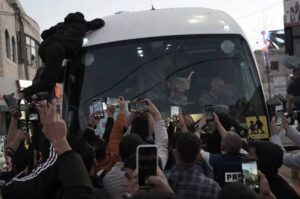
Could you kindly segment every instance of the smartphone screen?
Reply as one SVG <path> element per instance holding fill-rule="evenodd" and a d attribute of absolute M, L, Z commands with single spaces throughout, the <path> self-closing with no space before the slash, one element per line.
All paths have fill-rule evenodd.
<path fill-rule="evenodd" d="M 256 190 L 257 192 L 259 189 L 259 180 L 258 175 L 257 162 L 254 160 L 245 160 L 242 162 L 243 178 L 243 182 L 252 189 Z"/>
<path fill-rule="evenodd" d="M 37 113 L 33 113 L 29 114 L 29 121 L 37 121 L 39 118 Z"/>
<path fill-rule="evenodd" d="M 277 126 L 281 126 L 283 118 L 284 118 L 284 112 L 281 110 L 280 110 L 276 112 L 275 122 Z"/>
<path fill-rule="evenodd" d="M 95 115 L 95 117 L 98 117 L 103 118 L 104 116 L 103 103 L 101 98 L 97 98 L 93 99 L 93 112 Z"/>
<path fill-rule="evenodd" d="M 117 98 L 113 98 L 107 97 L 106 102 L 107 105 L 118 106 L 119 104 L 118 99 Z"/>
<path fill-rule="evenodd" d="M 210 121 L 214 119 L 213 113 L 214 111 L 214 106 L 212 105 L 205 105 L 204 108 L 205 114 L 206 112 L 207 120 L 211 120 Z"/>
<path fill-rule="evenodd" d="M 139 145 L 137 149 L 137 160 L 138 178 L 138 182 L 140 187 L 147 187 L 145 183 L 146 178 L 150 176 L 156 176 L 157 174 L 156 172 L 158 164 L 158 153 L 157 146 L 155 145 Z"/>
<path fill-rule="evenodd" d="M 179 106 L 171 106 L 171 121 L 174 122 L 178 121 L 179 119 Z"/>
<path fill-rule="evenodd" d="M 132 102 L 128 104 L 128 108 L 130 112 L 135 112 L 144 113 L 147 109 L 147 103 L 144 101 L 135 101 L 137 102 Z"/>

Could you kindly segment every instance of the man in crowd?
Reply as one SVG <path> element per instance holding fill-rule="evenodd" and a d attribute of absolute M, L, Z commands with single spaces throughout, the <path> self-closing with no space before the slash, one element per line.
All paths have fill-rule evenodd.
<path fill-rule="evenodd" d="M 283 118 L 281 125 L 281 127 L 278 127 L 275 123 L 275 118 L 273 118 L 271 125 L 272 135 L 270 138 L 270 142 L 271 142 L 278 145 L 284 152 L 283 159 L 283 163 L 284 165 L 295 169 L 300 170 L 300 154 L 299 152 L 293 153 L 286 152 L 285 148 L 284 148 L 281 140 L 280 133 L 283 131 L 281 130 L 285 130 L 286 134 L 286 136 L 290 138 L 297 146 L 300 146 L 300 132 L 298 131 L 293 127 L 288 124 L 285 118 Z"/>
<path fill-rule="evenodd" d="M 172 169 L 165 172 L 167 178 L 169 182 L 175 193 L 179 196 L 183 198 L 206 199 L 210 199 L 217 198 L 219 193 L 221 189 L 219 185 L 213 180 L 207 177 L 202 173 L 202 169 L 198 163 L 200 155 L 201 146 L 201 142 L 199 138 L 195 135 L 191 133 L 180 133 L 177 137 L 174 152 L 175 157 L 176 161 L 176 165 L 172 167 Z"/>
<path fill-rule="evenodd" d="M 57 105 L 54 99 L 49 106 L 46 103 L 42 103 L 39 112 L 40 118 L 43 125 L 43 132 L 46 137 L 52 144 L 49 157 L 45 164 L 42 164 L 34 169 L 30 174 L 20 177 L 19 175 L 15 177 L 8 183 L 1 187 L 1 194 L 3 199 L 34 198 L 47 198 L 51 199 L 56 197 L 59 189 L 60 194 L 60 198 L 69 199 L 84 199 L 94 199 L 94 191 L 86 169 L 80 156 L 72 150 L 67 139 L 67 131 L 65 122 L 57 115 L 57 111 L 56 109 Z M 56 169 L 51 169 L 56 166 Z"/>
<path fill-rule="evenodd" d="M 242 170 L 241 165 L 243 157 L 240 153 L 242 146 L 242 139 L 237 133 L 233 132 L 227 132 L 219 121 L 218 116 L 214 113 L 214 121 L 216 128 L 217 126 L 218 131 L 221 136 L 221 147 L 222 153 L 218 154 L 213 154 L 206 152 L 202 150 L 201 153 L 205 161 L 213 171 L 214 175 L 214 178 L 219 184 L 222 188 L 226 183 L 237 182 L 242 182 Z M 206 116 L 204 115 L 200 122 L 200 126 L 204 126 L 206 122 Z"/>
<path fill-rule="evenodd" d="M 300 68 L 297 68 L 293 70 L 293 78 L 292 82 L 288 85 L 287 92 L 287 110 L 289 114 L 293 114 L 293 111 L 296 110 L 300 110 Z M 297 129 L 300 130 L 300 114 L 297 114 L 297 117 L 298 125 Z"/>
<path fill-rule="evenodd" d="M 282 149 L 278 146 L 270 142 L 263 141 L 259 141 L 254 143 L 249 146 L 249 151 L 248 158 L 256 159 L 258 164 L 258 168 L 266 177 L 269 183 L 271 190 L 278 199 L 282 199 L 286 198 L 293 199 L 298 199 L 299 197 L 293 189 L 278 173 L 279 168 L 282 166 L 283 158 L 283 153 Z"/>

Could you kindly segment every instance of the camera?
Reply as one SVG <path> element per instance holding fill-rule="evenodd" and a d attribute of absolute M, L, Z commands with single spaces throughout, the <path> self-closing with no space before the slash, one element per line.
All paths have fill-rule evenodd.
<path fill-rule="evenodd" d="M 28 104 L 34 104 L 41 101 L 46 100 L 48 101 L 46 102 L 50 102 L 51 101 L 51 97 L 50 93 L 46 92 L 42 92 L 38 93 L 32 96 L 25 99 L 25 103 Z"/>

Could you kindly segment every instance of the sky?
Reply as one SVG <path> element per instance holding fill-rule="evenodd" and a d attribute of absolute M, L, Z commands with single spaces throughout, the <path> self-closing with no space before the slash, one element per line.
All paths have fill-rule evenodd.
<path fill-rule="evenodd" d="M 283 0 L 111 0 L 107 1 L 101 0 L 19 0 L 28 15 L 38 22 L 42 31 L 50 27 L 63 20 L 68 13 L 78 11 L 82 12 L 88 20 L 99 17 L 111 15 L 119 11 L 129 11 L 150 10 L 152 5 L 156 8 L 154 9 L 177 7 L 206 7 L 221 10 L 226 12 L 234 18 L 241 26 L 244 30 L 253 48 L 259 47 L 261 37 L 260 32 L 263 30 L 274 30 L 283 28 Z"/>

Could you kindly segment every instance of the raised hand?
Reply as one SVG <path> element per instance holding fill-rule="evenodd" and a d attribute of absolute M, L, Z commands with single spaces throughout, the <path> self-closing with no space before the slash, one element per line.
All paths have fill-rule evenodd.
<path fill-rule="evenodd" d="M 65 121 L 57 114 L 57 107 L 56 100 L 52 100 L 51 104 L 47 105 L 45 102 L 41 103 L 40 107 L 38 108 L 40 116 L 40 119 L 43 125 L 43 132 L 46 137 L 53 145 L 58 154 L 61 154 L 69 150 L 71 150 L 71 148 L 68 143 L 66 138 L 67 134 L 67 130 Z"/>

